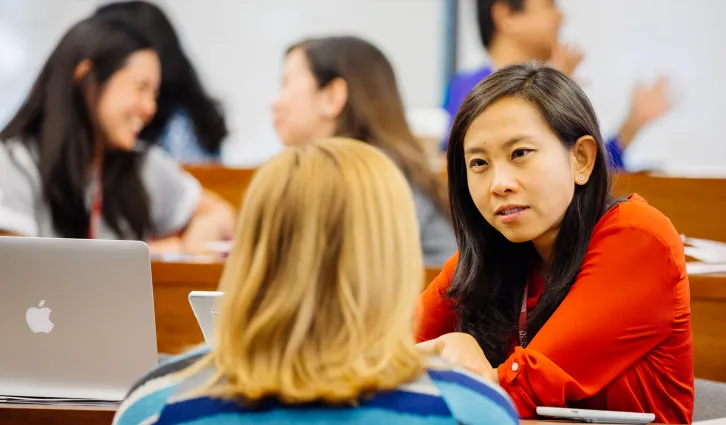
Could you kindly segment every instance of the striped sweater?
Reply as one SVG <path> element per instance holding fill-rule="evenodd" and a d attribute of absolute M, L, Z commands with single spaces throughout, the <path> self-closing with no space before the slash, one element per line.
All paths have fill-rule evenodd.
<path fill-rule="evenodd" d="M 463 370 L 453 367 L 439 359 L 431 358 L 424 374 L 414 382 L 408 383 L 393 391 L 378 392 L 355 407 L 332 407 L 317 403 L 298 405 L 284 405 L 274 400 L 259 404 L 253 409 L 232 401 L 202 396 L 186 396 L 190 391 L 208 379 L 214 371 L 208 370 L 189 377 L 181 378 L 176 373 L 200 358 L 206 352 L 198 350 L 171 360 L 157 368 L 144 378 L 133 388 L 120 407 L 114 420 L 115 425 L 183 424 L 188 425 L 231 425 L 254 424 L 264 425 L 309 424 L 376 424 L 433 425 L 465 424 L 478 425 L 514 425 L 519 423 L 518 415 L 508 395 L 500 389 Z"/>

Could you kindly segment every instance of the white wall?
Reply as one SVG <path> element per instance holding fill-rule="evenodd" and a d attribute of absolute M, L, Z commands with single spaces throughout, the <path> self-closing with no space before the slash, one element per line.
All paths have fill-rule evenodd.
<path fill-rule="evenodd" d="M 225 163 L 239 165 L 257 164 L 281 148 L 272 128 L 269 107 L 278 87 L 283 54 L 287 46 L 301 38 L 313 35 L 338 34 L 360 35 L 378 45 L 393 63 L 406 105 L 411 109 L 434 108 L 439 105 L 443 88 L 443 36 L 444 0 L 160 0 L 176 27 L 188 52 L 209 89 L 221 99 L 226 108 L 232 133 L 224 152 Z M 4 123 L 22 100 L 40 67 L 59 38 L 70 25 L 92 11 L 99 0 L 0 0 L 0 123 Z"/>
<path fill-rule="evenodd" d="M 604 132 L 611 134 L 615 132 L 627 111 L 631 89 L 638 80 L 652 80 L 659 74 L 669 74 L 678 104 L 670 113 L 642 132 L 629 151 L 628 161 L 633 167 L 660 166 L 674 174 L 726 175 L 726 142 L 722 139 L 726 133 L 726 83 L 726 57 L 723 53 L 723 42 L 726 38 L 726 0 L 558 0 L 567 20 L 562 32 L 563 39 L 578 44 L 587 54 L 576 74 L 597 110 Z M 474 12 L 474 0 L 461 0 L 459 60 L 463 69 L 483 64 L 485 57 L 479 41 Z"/>

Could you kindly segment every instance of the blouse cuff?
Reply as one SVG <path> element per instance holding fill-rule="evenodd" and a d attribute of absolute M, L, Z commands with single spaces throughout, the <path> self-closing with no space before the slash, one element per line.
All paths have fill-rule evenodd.
<path fill-rule="evenodd" d="M 529 366 L 525 350 L 518 346 L 510 357 L 502 364 L 498 368 L 498 374 L 500 386 L 508 393 L 513 400 L 521 417 L 524 418 L 532 418 L 536 416 L 536 404 L 529 395 L 524 392 L 522 388 L 527 385 L 520 385 L 520 381 L 526 380 L 526 374 L 522 375 Z"/>

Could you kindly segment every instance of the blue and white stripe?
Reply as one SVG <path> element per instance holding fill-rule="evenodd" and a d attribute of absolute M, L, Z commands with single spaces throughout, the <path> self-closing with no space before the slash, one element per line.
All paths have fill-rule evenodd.
<path fill-rule="evenodd" d="M 466 371 L 453 367 L 438 359 L 431 359 L 426 371 L 420 378 L 393 391 L 379 392 L 370 398 L 360 401 L 358 406 L 333 407 L 318 403 L 301 405 L 287 405 L 271 400 L 249 407 L 234 401 L 204 396 L 189 395 L 190 385 L 196 386 L 205 381 L 213 373 L 209 369 L 194 376 L 180 377 L 178 372 L 205 353 L 197 350 L 192 354 L 188 354 L 165 364 L 153 371 L 129 394 L 117 413 L 114 425 L 148 425 L 152 424 L 197 425 L 225 425 L 256 424 L 260 425 L 313 424 L 374 424 L 441 425 L 465 424 L 478 425 L 514 425 L 519 423 L 518 415 L 510 399 L 503 390 Z"/>

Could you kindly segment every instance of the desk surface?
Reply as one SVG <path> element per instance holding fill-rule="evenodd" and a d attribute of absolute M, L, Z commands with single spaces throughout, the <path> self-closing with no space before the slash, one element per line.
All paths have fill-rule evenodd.
<path fill-rule="evenodd" d="M 112 423 L 116 407 L 64 406 L 43 406 L 8 404 L 0 404 L 0 423 L 4 425 L 45 425 L 49 424 L 60 425 L 108 425 Z M 544 425 L 556 423 L 577 423 L 575 422 L 543 421 L 535 420 L 522 420 L 521 425 Z"/>

